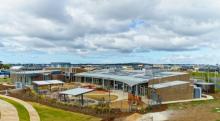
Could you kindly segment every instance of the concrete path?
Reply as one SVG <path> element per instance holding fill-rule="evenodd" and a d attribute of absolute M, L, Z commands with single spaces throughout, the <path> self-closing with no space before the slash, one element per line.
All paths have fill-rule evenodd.
<path fill-rule="evenodd" d="M 124 92 L 120 90 L 113 90 L 111 94 L 111 95 L 115 95 L 119 97 L 115 100 L 111 102 L 115 102 L 123 100 L 127 100 L 128 98 L 128 93 L 126 92 Z"/>
<path fill-rule="evenodd" d="M 141 116 L 142 117 L 136 120 L 137 121 L 170 121 L 168 120 L 171 115 L 174 115 L 174 112 L 172 111 L 164 111 L 162 112 L 148 113 Z"/>
<path fill-rule="evenodd" d="M 0 95 L 1 96 L 15 101 L 21 104 L 26 108 L 29 113 L 30 117 L 30 121 L 40 121 L 40 118 L 37 112 L 32 106 L 32 105 L 26 102 L 19 99 L 7 96 L 3 95 Z"/>
<path fill-rule="evenodd" d="M 18 113 L 15 107 L 11 104 L 7 102 L 0 99 L 0 121 L 19 121 L 19 118 Z"/>
<path fill-rule="evenodd" d="M 204 93 L 202 98 L 191 99 L 187 100 L 170 101 L 166 102 L 162 102 L 162 104 L 170 104 L 179 103 L 187 102 L 191 102 L 195 101 L 193 102 L 200 101 L 213 100 L 214 99 L 213 96 L 209 95 L 206 95 Z"/>

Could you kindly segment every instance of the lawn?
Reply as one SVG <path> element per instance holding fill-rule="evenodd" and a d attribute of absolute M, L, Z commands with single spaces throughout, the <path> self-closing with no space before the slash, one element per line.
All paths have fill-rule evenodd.
<path fill-rule="evenodd" d="M 90 98 L 95 100 L 100 101 L 104 98 L 105 100 L 109 100 L 109 95 L 89 95 L 91 94 L 85 96 L 88 98 Z M 110 95 L 110 97 L 111 101 L 115 101 L 114 100 L 118 99 L 118 96 L 114 95 Z"/>
<path fill-rule="evenodd" d="M 40 117 L 41 121 L 100 121 L 101 119 L 91 116 L 78 113 L 71 112 L 55 108 L 43 105 L 36 103 L 31 103 L 33 106 L 37 111 Z"/>
<path fill-rule="evenodd" d="M 24 106 L 17 102 L 6 98 L 0 96 L 0 100 L 1 99 L 13 105 L 16 109 L 18 113 L 19 119 L 19 121 L 30 121 L 30 117 L 28 112 Z"/>
<path fill-rule="evenodd" d="M 0 84 L 5 83 L 7 83 L 11 84 L 12 82 L 11 78 L 0 78 Z"/>
<path fill-rule="evenodd" d="M 219 73 L 209 72 L 190 72 L 191 77 L 198 78 L 199 79 L 203 79 L 207 80 L 208 76 L 210 78 L 216 78 L 214 77 L 220 78 L 220 74 Z"/>

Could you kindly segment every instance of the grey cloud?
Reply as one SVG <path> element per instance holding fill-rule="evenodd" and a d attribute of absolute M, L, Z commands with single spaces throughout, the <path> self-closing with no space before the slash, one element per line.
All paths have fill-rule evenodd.
<path fill-rule="evenodd" d="M 24 9 L 25 11 L 26 9 L 29 14 L 42 18 L 44 18 L 56 21 L 57 22 L 68 22 L 70 18 L 66 12 L 66 10 L 65 8 L 68 3 L 69 0 L 56 1 L 52 0 L 30 0 L 32 1 L 27 1 L 26 5 L 25 3 L 23 10 Z"/>
<path fill-rule="evenodd" d="M 23 0 L 19 0 L 13 4 L 13 7 L 10 7 L 13 0 L 8 1 L 0 5 L 0 28 L 1 26 L 0 35 L 2 35 L 4 48 L 14 48 L 18 51 L 38 51 L 55 52 L 59 51 L 82 54 L 99 52 L 102 53 L 110 52 L 121 53 L 130 53 L 156 51 L 191 51 L 198 50 L 202 48 L 216 48 L 220 47 L 219 41 L 220 21 L 219 6 L 218 8 L 219 0 L 209 0 L 194 1 L 188 0 L 183 1 L 169 0 L 119 0 L 84 0 L 72 1 L 66 0 L 62 1 L 46 0 L 34 0 L 26 2 Z M 131 25 L 134 20 L 140 20 L 145 22 L 133 28 Z"/>

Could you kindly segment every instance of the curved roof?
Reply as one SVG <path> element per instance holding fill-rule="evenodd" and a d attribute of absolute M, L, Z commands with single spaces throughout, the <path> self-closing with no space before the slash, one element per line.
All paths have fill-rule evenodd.
<path fill-rule="evenodd" d="M 173 72 L 159 72 L 155 73 L 152 75 L 146 75 L 144 71 L 127 71 L 111 72 L 104 70 L 102 71 L 98 71 L 86 72 L 75 74 L 75 76 L 82 77 L 88 77 L 99 78 L 111 80 L 114 80 L 128 84 L 129 86 L 133 86 L 139 84 L 146 83 L 150 80 L 154 79 L 167 77 L 172 76 L 185 74 L 187 73 Z"/>

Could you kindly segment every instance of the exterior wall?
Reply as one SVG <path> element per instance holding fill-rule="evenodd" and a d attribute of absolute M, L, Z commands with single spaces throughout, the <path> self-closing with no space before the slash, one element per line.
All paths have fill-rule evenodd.
<path fill-rule="evenodd" d="M 83 68 L 73 67 L 63 67 L 57 68 L 53 67 L 44 68 L 47 70 L 59 70 L 63 72 L 64 74 L 65 72 L 65 76 L 64 79 L 60 79 L 63 80 L 64 80 L 68 82 L 75 81 L 74 78 L 74 74 L 79 73 L 86 72 L 87 70 Z"/>
<path fill-rule="evenodd" d="M 168 82 L 177 81 L 175 80 L 186 81 L 192 83 L 192 81 L 190 79 L 190 75 L 188 74 L 184 74 L 182 75 L 178 75 L 174 76 L 166 77 L 159 79 L 153 79 L 149 81 L 149 85 L 161 83 Z"/>
<path fill-rule="evenodd" d="M 192 99 L 193 97 L 193 86 L 190 86 L 190 84 L 181 84 L 183 85 L 179 85 L 165 88 L 157 89 L 155 89 L 156 93 L 161 97 L 162 101 L 162 102 L 169 101 L 174 101 L 181 100 Z M 149 91 L 148 95 L 151 95 L 149 94 L 151 91 L 153 89 L 149 89 L 148 91 L 148 93 Z"/>
<path fill-rule="evenodd" d="M 31 85 L 32 81 L 35 81 L 44 80 L 44 76 L 41 74 L 35 75 L 31 75 L 17 74 L 11 74 L 12 81 L 15 83 L 16 82 L 20 82 L 24 84 L 25 85 Z"/>
<path fill-rule="evenodd" d="M 48 80 L 59 80 L 63 81 L 64 79 L 64 74 L 55 74 L 43 75 L 43 73 L 41 74 L 25 74 L 27 75 L 23 74 L 18 74 L 12 73 L 11 76 L 12 80 L 14 83 L 19 82 L 23 83 L 23 85 L 31 85 L 32 83 L 32 81 Z"/>
<path fill-rule="evenodd" d="M 43 75 L 39 75 L 35 76 L 30 76 L 31 80 L 31 81 L 35 81 L 44 80 L 44 79 Z"/>
<path fill-rule="evenodd" d="M 64 74 L 52 74 L 51 77 L 52 80 L 59 80 L 64 81 L 65 79 L 65 78 Z"/>

